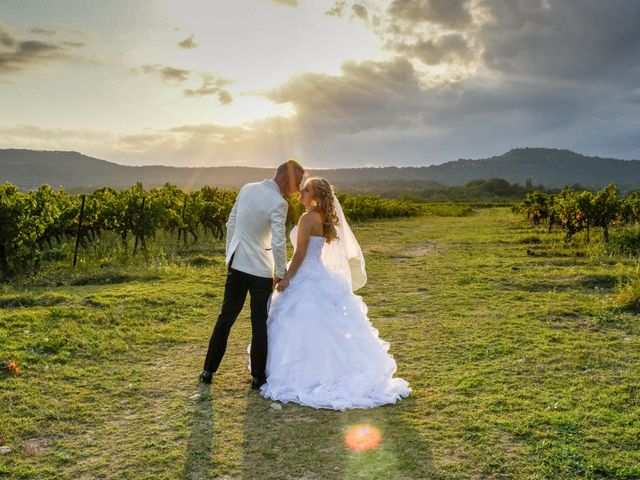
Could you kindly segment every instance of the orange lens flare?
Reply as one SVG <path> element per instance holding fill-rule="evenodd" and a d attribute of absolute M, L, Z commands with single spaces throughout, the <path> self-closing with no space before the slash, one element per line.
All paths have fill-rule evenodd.
<path fill-rule="evenodd" d="M 345 434 L 345 443 L 348 448 L 357 451 L 364 451 L 376 448 L 380 443 L 382 439 L 382 434 L 378 428 L 369 424 L 357 424 L 348 428 Z"/>

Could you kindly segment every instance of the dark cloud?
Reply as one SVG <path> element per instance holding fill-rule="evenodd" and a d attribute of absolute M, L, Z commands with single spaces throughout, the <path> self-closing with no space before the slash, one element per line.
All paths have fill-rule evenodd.
<path fill-rule="evenodd" d="M 475 36 L 483 49 L 483 59 L 488 67 L 510 74 L 532 78 L 561 79 L 590 82 L 597 78 L 629 76 L 636 65 L 640 64 L 640 29 L 637 24 L 640 17 L 640 2 L 620 0 L 602 1 L 568 0 L 557 2 L 545 2 L 541 0 L 483 0 L 481 4 L 490 17 L 490 21 L 481 27 Z"/>
<path fill-rule="evenodd" d="M 311 131 L 357 132 L 371 128 L 393 125 L 416 109 L 415 99 L 419 100 L 421 89 L 414 69 L 410 62 L 403 58 L 397 58 L 387 62 L 346 62 L 342 67 L 343 74 L 339 76 L 309 73 L 295 77 L 280 87 L 269 92 L 266 96 L 277 103 L 292 103 L 296 109 L 298 120 Z"/>
<path fill-rule="evenodd" d="M 54 30 L 42 28 L 35 28 L 31 30 L 31 33 L 38 35 L 49 36 L 54 36 L 57 32 Z"/>
<path fill-rule="evenodd" d="M 386 16 L 373 15 L 370 25 L 380 37 L 385 47 L 395 53 L 419 60 L 426 65 L 436 65 L 440 63 L 466 63 L 471 59 L 480 55 L 474 43 L 473 35 L 477 29 L 472 13 L 470 0 L 393 0 L 386 10 Z"/>
<path fill-rule="evenodd" d="M 414 23 L 417 22 L 428 22 L 455 29 L 468 26 L 472 21 L 472 17 L 470 11 L 470 0 L 393 0 L 386 12 L 393 18 Z"/>
<path fill-rule="evenodd" d="M 521 57 L 519 43 L 508 49 L 508 39 L 503 45 L 505 51 L 493 58 L 506 62 L 511 58 L 504 52 L 512 52 L 522 64 L 510 61 L 512 71 L 499 71 L 477 64 L 475 69 L 455 80 L 432 82 L 413 67 L 407 58 L 415 57 L 427 64 L 436 64 L 444 61 L 477 62 L 483 29 L 444 34 L 432 40 L 396 44 L 392 47 L 405 55 L 388 62 L 345 63 L 341 75 L 303 74 L 268 93 L 269 98 L 278 103 L 290 102 L 297 113 L 297 119 L 304 130 L 314 132 L 313 147 L 316 154 L 335 159 L 368 157 L 374 165 L 401 162 L 417 164 L 497 154 L 516 146 L 546 146 L 568 148 L 583 151 L 579 145 L 589 145 L 591 153 L 629 158 L 640 152 L 640 140 L 630 132 L 640 126 L 639 82 L 640 62 L 635 61 L 635 45 L 630 43 L 625 53 L 611 52 L 608 65 L 625 64 L 624 74 L 617 78 L 603 77 L 600 69 L 585 68 L 581 54 L 563 59 L 565 63 L 575 62 L 574 67 L 566 69 L 589 74 L 573 78 L 545 73 L 554 71 L 558 59 L 549 58 L 546 64 L 537 64 L 537 71 L 528 71 L 530 58 L 541 61 L 554 55 L 552 47 Z M 616 38 L 620 25 L 623 31 L 628 23 L 621 18 L 609 23 L 610 35 L 606 36 L 601 28 L 596 37 Z M 569 36 L 575 35 L 571 30 L 584 30 L 567 20 L 563 27 L 557 24 L 552 28 Z M 511 29 L 528 28 L 529 20 L 519 20 L 515 14 L 508 23 Z M 492 23 L 486 29 L 500 28 Z M 512 43 L 516 37 L 508 35 Z"/>
<path fill-rule="evenodd" d="M 325 15 L 333 16 L 338 17 L 342 17 L 344 13 L 344 10 L 346 6 L 346 0 L 336 0 L 334 4 L 330 9 L 325 12 Z"/>
<path fill-rule="evenodd" d="M 552 146 L 572 148 L 581 151 L 580 145 L 587 145 L 592 153 L 632 158 L 640 154 L 640 137 L 632 133 L 640 127 L 640 29 L 636 27 L 640 12 L 640 2 L 623 1 L 569 0 L 558 2 L 542 0 L 494 0 L 450 1 L 393 0 L 382 17 L 369 10 L 370 24 L 388 50 L 411 61 L 420 72 L 410 70 L 397 90 L 388 89 L 381 78 L 393 70 L 382 64 L 361 64 L 355 69 L 345 68 L 340 76 L 304 75 L 290 81 L 272 98 L 291 102 L 303 125 L 317 127 L 325 136 L 320 149 L 330 148 L 329 156 L 340 156 L 336 146 L 359 155 L 379 157 L 396 149 L 408 158 L 420 158 L 420 149 L 445 161 L 455 155 L 474 157 L 480 152 L 493 154 L 514 146 Z M 451 72 L 425 73 L 420 66 L 450 64 Z M 357 77 L 364 80 L 372 99 L 355 87 Z M 365 145 L 376 145 L 372 152 Z"/>
<path fill-rule="evenodd" d="M 198 45 L 194 40 L 194 35 L 191 35 L 191 36 L 182 41 L 178 43 L 178 46 L 183 49 L 193 49 L 197 47 Z"/>

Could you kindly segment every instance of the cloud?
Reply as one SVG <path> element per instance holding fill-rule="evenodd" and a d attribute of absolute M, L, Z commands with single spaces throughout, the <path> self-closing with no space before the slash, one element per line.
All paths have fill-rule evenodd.
<path fill-rule="evenodd" d="M 360 63 L 347 62 L 342 65 L 342 75 L 336 76 L 314 73 L 308 73 L 293 78 L 283 85 L 267 93 L 267 97 L 277 103 L 291 103 L 297 113 L 297 120 L 310 131 L 325 132 L 330 131 L 352 133 L 372 128 L 379 128 L 397 123 L 416 109 L 421 90 L 416 72 L 410 62 L 404 58 L 398 57 L 389 61 L 382 62 L 368 61 Z"/>
<path fill-rule="evenodd" d="M 0 144 L 6 147 L 42 150 L 72 150 L 84 153 L 96 151 L 106 153 L 116 144 L 117 135 L 112 132 L 104 130 L 57 128 L 47 128 L 35 125 L 20 125 L 6 126 L 0 125 Z"/>
<path fill-rule="evenodd" d="M 584 1 L 549 2 L 521 0 L 483 0 L 481 5 L 490 19 L 477 32 L 476 37 L 483 50 L 483 60 L 489 68 L 509 74 L 532 78 L 558 79 L 589 82 L 597 78 L 608 78 L 615 81 L 625 78 L 630 81 L 634 67 L 640 63 L 640 31 L 637 20 L 640 16 L 640 2 L 613 0 L 608 2 Z"/>
<path fill-rule="evenodd" d="M 197 88 L 186 88 L 182 90 L 185 97 L 202 97 L 212 95 L 216 95 L 221 105 L 225 105 L 230 104 L 233 100 L 232 95 L 223 88 L 233 82 L 206 72 L 196 72 L 189 70 L 158 64 L 147 64 L 132 69 L 133 72 L 160 76 L 163 81 L 176 84 L 182 84 L 186 82 L 197 75 L 201 80 L 201 85 Z"/>
<path fill-rule="evenodd" d="M 460 60 L 464 61 L 472 56 L 473 52 L 468 40 L 462 35 L 458 33 L 451 33 L 443 35 L 432 40 L 425 40 L 419 41 L 413 44 L 407 44 L 402 42 L 390 45 L 393 50 L 413 58 L 417 58 L 427 65 L 435 65 L 443 62 Z"/>
<path fill-rule="evenodd" d="M 325 12 L 325 15 L 338 17 L 342 17 L 347 3 L 346 0 L 336 0 L 334 4 L 330 9 Z"/>
<path fill-rule="evenodd" d="M 147 133 L 123 135 L 118 137 L 117 142 L 117 146 L 120 151 L 136 154 L 144 153 L 163 148 L 176 148 L 175 145 L 171 147 L 171 142 L 176 141 L 166 132 L 159 132 L 155 133 Z"/>
<path fill-rule="evenodd" d="M 545 1 L 541 0 L 482 0 L 460 1 L 443 1 L 389 0 L 388 8 L 361 0 L 371 27 L 394 58 L 344 63 L 340 73 L 304 72 L 263 93 L 266 98 L 295 112 L 293 116 L 268 118 L 236 126 L 197 124 L 134 132 L 130 135 L 104 135 L 111 143 L 96 139 L 106 158 L 131 163 L 166 163 L 176 165 L 274 165 L 291 156 L 316 166 L 417 165 L 495 155 L 517 146 L 538 146 L 568 148 L 585 153 L 624 158 L 640 158 L 640 89 L 640 30 L 636 26 L 640 13 L 640 2 L 585 0 Z M 222 105 L 234 100 L 227 89 L 228 82 L 213 75 L 188 70 L 164 71 L 165 65 L 151 65 L 148 73 L 178 84 L 186 97 L 216 96 Z M 38 146 L 47 142 L 89 145 L 78 132 L 78 138 L 49 131 L 47 138 L 32 132 Z M 0 55 L 17 51 L 21 43 L 10 31 L 0 29 Z M 336 16 L 351 15 L 353 2 L 337 0 L 326 14 Z M 10 138 L 0 130 L 0 143 L 8 145 L 12 138 L 28 144 L 27 136 L 19 137 L 15 130 Z"/>
<path fill-rule="evenodd" d="M 298 7 L 299 5 L 299 0 L 271 0 L 273 1 L 273 3 L 286 6 L 293 7 Z"/>
<path fill-rule="evenodd" d="M 232 102 L 233 98 L 229 92 L 222 88 L 230 83 L 230 81 L 207 73 L 203 73 L 199 75 L 202 79 L 202 85 L 196 89 L 185 89 L 183 94 L 188 97 L 200 97 L 210 95 L 217 95 L 219 100 L 222 105 L 226 105 Z"/>
<path fill-rule="evenodd" d="M 394 46 L 406 54 L 384 62 L 346 62 L 340 75 L 309 73 L 297 76 L 266 94 L 276 103 L 290 103 L 297 113 L 295 120 L 302 131 L 312 132 L 309 151 L 318 157 L 342 161 L 366 159 L 375 164 L 398 164 L 400 160 L 405 163 L 422 164 L 459 158 L 498 154 L 510 148 L 525 145 L 580 149 L 580 145 L 590 145 L 590 153 L 631 158 L 640 152 L 640 141 L 630 131 L 640 126 L 640 108 L 637 82 L 640 72 L 640 62 L 634 62 L 623 77 L 601 82 L 601 72 L 592 72 L 591 79 L 580 78 L 578 83 L 562 79 L 507 73 L 482 66 L 468 75 L 435 83 L 426 81 L 423 73 L 415 69 L 407 57 L 417 57 L 430 65 L 453 58 L 477 60 L 477 45 L 465 37 L 474 33 L 447 33 L 433 40 Z M 609 29 L 614 30 L 621 22 L 611 22 Z M 634 46 L 630 45 L 629 55 L 633 59 Z M 556 60 L 549 59 L 552 67 Z"/>
<path fill-rule="evenodd" d="M 0 45 L 10 48 L 14 47 L 18 45 L 18 41 L 14 34 L 0 24 Z"/>
<path fill-rule="evenodd" d="M 380 38 L 382 45 L 394 54 L 405 56 L 414 60 L 420 60 L 424 65 L 431 66 L 442 63 L 455 64 L 465 70 L 480 57 L 481 49 L 475 41 L 475 37 L 479 22 L 475 17 L 481 17 L 477 5 L 472 9 L 471 0 L 393 0 L 384 11 L 369 11 L 369 25 Z"/>
<path fill-rule="evenodd" d="M 228 126 L 212 124 L 191 124 L 181 125 L 168 129 L 150 131 L 134 135 L 121 136 L 114 142 L 115 147 L 108 155 L 109 159 L 131 164 L 164 164 L 190 166 L 199 165 L 248 165 L 261 166 L 276 165 L 291 157 L 294 150 L 292 136 L 298 137 L 298 132 L 279 118 L 269 118 L 241 126 Z"/>
<path fill-rule="evenodd" d="M 54 44 L 33 40 L 21 41 L 11 44 L 12 38 L 5 35 L 2 39 L 2 44 L 10 47 L 10 51 L 0 51 L 0 74 L 16 72 L 24 69 L 35 64 L 47 62 L 59 58 L 63 58 L 65 55 L 64 49 Z"/>
<path fill-rule="evenodd" d="M 221 105 L 227 105 L 233 102 L 233 98 L 229 92 L 225 90 L 220 90 L 218 93 L 218 98 Z"/>
<path fill-rule="evenodd" d="M 427 22 L 441 25 L 450 28 L 455 29 L 468 26 L 472 21 L 472 17 L 470 11 L 470 0 L 393 0 L 387 10 L 388 15 L 395 19 L 411 22 Z"/>
<path fill-rule="evenodd" d="M 0 24 L 0 75 L 19 72 L 36 65 L 48 63 L 53 61 L 68 60 L 79 62 L 95 63 L 95 60 L 85 58 L 74 54 L 72 50 L 76 48 L 85 46 L 85 43 L 64 41 L 60 42 L 53 42 L 29 39 L 23 40 L 19 39 L 12 31 Z M 42 29 L 34 29 L 32 33 L 37 31 Z M 47 30 L 47 32 L 55 32 L 51 30 Z"/>
<path fill-rule="evenodd" d="M 441 162 L 458 158 L 475 158 L 498 154 L 516 146 L 548 146 L 583 151 L 580 145 L 590 145 L 589 153 L 628 158 L 640 149 L 632 134 L 633 128 L 640 128 L 640 107 L 636 85 L 627 95 L 611 96 L 607 86 L 595 85 L 576 89 L 575 85 L 536 81 L 486 70 L 470 77 L 437 84 L 425 84 L 420 73 L 407 58 L 401 56 L 385 61 L 345 62 L 340 74 L 304 73 L 265 93 L 266 97 L 279 104 L 289 104 L 297 114 L 289 118 L 273 117 L 234 127 L 208 124 L 186 125 L 136 138 L 126 151 L 140 161 L 156 161 L 162 157 L 171 163 L 272 165 L 286 157 L 294 156 L 317 166 L 398 165 L 417 165 Z M 626 127 L 620 128 L 618 116 L 625 119 Z"/>
<path fill-rule="evenodd" d="M 99 138 L 106 133 L 102 131 L 83 129 L 47 128 L 34 125 L 16 125 L 10 127 L 4 126 L 0 126 L 0 134 L 4 136 L 13 136 L 16 138 L 33 138 L 43 140 L 49 140 L 59 138 L 80 138 L 95 139 Z"/>
<path fill-rule="evenodd" d="M 191 71 L 157 64 L 148 64 L 140 66 L 139 70 L 146 74 L 158 74 L 164 81 L 181 82 L 188 80 L 191 73 Z"/>
<path fill-rule="evenodd" d="M 352 5 L 352 10 L 355 16 L 365 21 L 365 22 L 368 21 L 368 12 L 366 7 L 361 4 L 357 3 L 356 3 Z"/>
<path fill-rule="evenodd" d="M 31 30 L 31 33 L 38 35 L 49 36 L 53 36 L 57 33 L 56 32 L 55 30 L 40 28 L 35 28 Z"/>
<path fill-rule="evenodd" d="M 198 45 L 194 40 L 194 35 L 191 35 L 191 36 L 182 41 L 178 43 L 178 46 L 182 49 L 193 49 L 197 47 Z"/>

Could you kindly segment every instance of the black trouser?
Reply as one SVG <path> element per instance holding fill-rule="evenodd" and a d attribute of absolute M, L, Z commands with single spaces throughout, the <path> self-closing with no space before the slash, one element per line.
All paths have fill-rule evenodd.
<path fill-rule="evenodd" d="M 211 337 L 203 369 L 210 372 L 216 372 L 225 353 L 228 337 L 231 329 L 243 307 L 247 294 L 250 293 L 251 322 L 252 326 L 251 355 L 250 354 L 252 376 L 262 381 L 266 380 L 267 338 L 267 320 L 268 316 L 267 303 L 272 292 L 273 282 L 271 278 L 260 277 L 229 268 L 226 279 L 223 304 Z"/>

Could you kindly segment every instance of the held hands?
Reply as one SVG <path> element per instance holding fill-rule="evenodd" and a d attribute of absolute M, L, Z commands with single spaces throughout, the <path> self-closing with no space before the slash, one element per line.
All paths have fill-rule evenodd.
<path fill-rule="evenodd" d="M 276 288 L 277 291 L 280 292 L 284 291 L 289 285 L 289 281 L 287 278 L 283 278 L 285 279 L 282 279 L 277 283 Z"/>
<path fill-rule="evenodd" d="M 274 277 L 273 280 L 273 289 L 278 290 L 276 291 L 281 292 L 285 290 L 289 285 L 289 280 L 286 278 L 283 279 L 278 277 Z"/>

